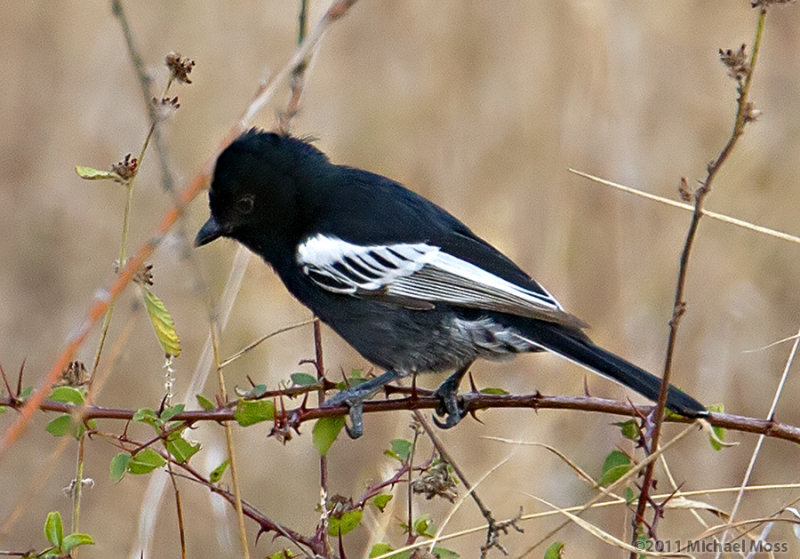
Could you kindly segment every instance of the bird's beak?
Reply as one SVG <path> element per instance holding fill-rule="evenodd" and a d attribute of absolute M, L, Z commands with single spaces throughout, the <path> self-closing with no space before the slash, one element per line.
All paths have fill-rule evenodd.
<path fill-rule="evenodd" d="M 212 215 L 202 227 L 197 234 L 194 241 L 194 246 L 199 247 L 205 245 L 224 235 L 225 229 L 219 225 L 213 215 Z"/>

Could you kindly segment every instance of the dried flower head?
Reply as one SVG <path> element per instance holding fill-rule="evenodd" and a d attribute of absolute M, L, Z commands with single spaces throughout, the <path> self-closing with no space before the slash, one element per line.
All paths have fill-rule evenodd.
<path fill-rule="evenodd" d="M 750 66 L 747 60 L 746 45 L 742 44 L 738 50 L 728 49 L 727 50 L 719 49 L 719 55 L 722 62 L 728 69 L 728 75 L 740 83 L 750 71 Z"/>
<path fill-rule="evenodd" d="M 124 159 L 117 163 L 110 166 L 110 171 L 116 173 L 120 178 L 119 182 L 126 183 L 132 179 L 135 176 L 138 169 L 138 159 L 132 156 L 133 155 L 129 153 L 125 155 Z"/>
<path fill-rule="evenodd" d="M 61 373 L 61 375 L 57 385 L 62 386 L 80 387 L 85 385 L 88 381 L 87 378 L 87 370 L 85 364 L 80 361 L 71 361 L 68 365 Z"/>
<path fill-rule="evenodd" d="M 423 494 L 429 500 L 436 496 L 442 497 L 453 503 L 457 495 L 455 490 L 456 482 L 452 475 L 448 464 L 444 462 L 438 462 L 432 466 L 422 475 L 412 482 L 412 489 L 414 493 Z"/>
<path fill-rule="evenodd" d="M 690 202 L 692 198 L 692 194 L 689 189 L 688 182 L 686 177 L 681 177 L 678 189 L 679 195 L 682 201 L 686 202 Z"/>
<path fill-rule="evenodd" d="M 144 285 L 153 286 L 153 272 L 152 274 L 153 265 L 146 263 L 138 270 L 137 270 L 132 279 L 132 281 L 139 284 Z"/>
<path fill-rule="evenodd" d="M 195 61 L 191 59 L 182 57 L 179 53 L 171 52 L 166 57 L 165 62 L 171 73 L 171 78 L 181 83 L 190 84 L 193 82 L 188 77 L 195 65 Z"/>
<path fill-rule="evenodd" d="M 166 97 L 159 99 L 154 97 L 151 101 L 155 111 L 155 116 L 158 121 L 162 121 L 166 120 L 174 114 L 180 106 L 177 95 L 172 98 Z"/>

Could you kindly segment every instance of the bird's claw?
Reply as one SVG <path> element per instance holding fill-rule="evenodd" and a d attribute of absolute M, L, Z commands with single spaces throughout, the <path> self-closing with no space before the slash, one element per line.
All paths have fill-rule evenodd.
<path fill-rule="evenodd" d="M 330 399 L 325 401 L 321 407 L 326 408 L 337 407 L 341 405 L 346 405 L 349 409 L 348 415 L 350 419 L 351 425 L 345 424 L 345 428 L 348 435 L 351 439 L 357 439 L 363 435 L 363 415 L 364 401 L 369 396 L 359 392 L 356 387 L 340 392 Z"/>
<path fill-rule="evenodd" d="M 466 414 L 468 412 L 459 405 L 458 398 L 457 389 L 446 381 L 435 391 L 434 395 L 438 397 L 440 401 L 435 413 L 440 416 L 445 416 L 445 420 L 441 421 L 435 416 L 432 417 L 433 422 L 441 429 L 449 429 L 457 425 Z"/>

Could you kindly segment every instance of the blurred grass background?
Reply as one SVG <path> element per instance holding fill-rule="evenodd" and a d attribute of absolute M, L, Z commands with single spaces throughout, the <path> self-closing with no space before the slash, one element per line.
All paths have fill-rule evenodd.
<path fill-rule="evenodd" d="M 292 125 L 296 134 L 313 136 L 333 161 L 370 169 L 398 180 L 450 210 L 542 282 L 572 312 L 590 323 L 595 341 L 658 373 L 663 361 L 678 261 L 689 214 L 606 189 L 566 172 L 569 166 L 675 199 L 680 176 L 698 180 L 729 135 L 735 109 L 735 85 L 718 59 L 717 49 L 753 43 L 756 15 L 747 2 L 479 2 L 361 1 L 330 30 L 309 72 L 301 111 Z M 149 125 L 118 22 L 106 1 L 6 3 L 0 7 L 0 127 L 0 333 L 0 364 L 15 373 L 24 359 L 27 385 L 41 379 L 99 291 L 109 284 L 118 249 L 125 190 L 113 184 L 84 182 L 72 171 L 76 163 L 104 168 L 141 146 Z M 731 413 L 764 416 L 789 350 L 788 344 L 748 353 L 796 332 L 800 296 L 790 280 L 800 273 L 798 246 L 705 219 L 693 252 L 673 379 L 705 404 L 723 402 Z M 296 42 L 297 3 L 284 0 L 162 3 L 149 0 L 125 3 L 136 40 L 160 90 L 166 75 L 161 62 L 172 49 L 196 60 L 192 86 L 175 89 L 182 107 L 164 130 L 173 173 L 180 186 L 193 176 L 252 97 L 260 79 L 284 65 Z M 707 208 L 797 234 L 800 120 L 800 9 L 779 7 L 770 12 L 751 97 L 764 115 L 748 129 L 707 200 Z M 474 481 L 512 452 L 512 448 L 480 437 L 498 436 L 553 444 L 597 477 L 605 455 L 621 442 L 612 417 L 553 411 L 493 410 L 440 435 Z M 308 534 L 317 520 L 318 463 L 308 427 L 286 447 L 266 438 L 267 428 L 236 429 L 245 497 L 272 519 Z M 5 519 L 27 489 L 40 488 L 10 533 L 0 534 L 0 549 L 42 548 L 41 526 L 48 510 L 71 510 L 61 490 L 74 474 L 74 448 L 61 455 L 52 476 L 40 484 L 33 476 L 56 442 L 42 430 L 50 417 L 40 414 L 24 439 L 3 462 L 0 519 Z M 594 492 L 542 448 L 521 448 L 480 487 L 497 519 L 544 509 L 527 495 L 534 494 L 564 507 L 585 502 Z M 113 447 L 99 440 L 88 445 L 86 474 L 96 481 L 85 497 L 81 527 L 99 542 L 81 556 L 121 556 L 133 549 L 140 498 L 148 479 L 131 477 L 114 486 L 106 478 Z M 117 304 L 109 342 L 112 346 L 129 319 L 136 324 L 98 401 L 108 407 L 157 407 L 162 394 L 161 353 L 131 290 Z M 153 259 L 157 292 L 173 314 L 185 348 L 177 363 L 178 394 L 184 390 L 208 331 L 207 314 L 177 228 Z M 254 257 L 221 346 L 224 357 L 261 335 L 310 316 Z M 364 439 L 339 441 L 330 454 L 331 492 L 354 495 L 393 466 L 380 453 L 393 437 L 410 437 L 408 413 L 367 417 Z M 518 393 L 581 394 L 586 373 L 551 356 L 525 356 L 504 364 L 479 363 L 474 369 L 477 383 Z M 700 433 L 671 453 L 672 473 L 685 490 L 733 486 L 739 483 L 757 438 L 731 433 L 740 446 L 715 453 Z M 229 385 L 247 386 L 246 375 L 273 388 L 295 371 L 312 372 L 297 361 L 314 355 L 309 327 L 275 338 L 225 370 Z M 232 511 L 214 512 L 206 491 L 186 483 L 183 492 L 191 557 L 223 554 Z M 172 201 L 162 190 L 155 153 L 150 153 L 136 183 L 130 246 L 133 250 L 148 238 Z M 786 442 L 767 441 L 754 471 L 753 483 L 797 483 L 797 451 Z M 236 245 L 222 242 L 194 254 L 215 295 L 224 285 Z M 346 549 L 355 558 L 383 522 L 396 545 L 405 508 L 399 495 L 396 508 L 346 538 Z M 326 330 L 326 365 L 332 376 L 370 365 Z M 794 490 L 747 495 L 738 518 L 768 516 L 800 494 Z M 163 504 L 153 557 L 175 557 L 178 547 L 173 503 Z M 688 512 L 670 512 L 660 524 L 662 538 L 690 538 L 703 530 Z M 560 533 L 570 556 L 601 556 L 597 541 L 573 525 Z M 560 520 L 526 522 L 525 531 L 502 540 L 513 553 L 520 553 Z M 205 426 L 195 433 L 208 451 L 194 460 L 199 469 L 211 469 L 219 461 L 220 429 Z M 630 519 L 615 508 L 586 517 L 626 539 Z M 798 425 L 800 415 L 792 400 L 799 382 L 793 377 L 786 388 L 777 418 Z M 208 215 L 204 195 L 190 207 L 183 225 L 191 236 Z M 593 375 L 587 380 L 592 394 L 624 399 L 629 393 Z M 475 525 L 482 520 L 470 502 L 457 512 L 448 531 Z M 446 543 L 465 557 L 475 556 L 484 534 Z M 255 124 L 269 128 L 289 95 L 286 87 Z M 769 540 L 790 542 L 791 556 L 800 552 L 790 527 L 775 526 Z M 450 504 L 421 502 L 419 507 L 440 521 Z M 90 364 L 97 344 L 97 329 L 76 357 Z M 286 543 L 262 537 L 256 553 L 266 556 Z M 310 22 L 315 22 L 328 3 L 311 1 Z M 707 498 L 722 509 L 731 509 L 732 495 Z M 119 433 L 122 425 L 101 421 L 100 429 Z M 433 388 L 443 377 L 427 377 L 420 383 Z M 7 428 L 15 414 L 5 413 L 0 425 Z"/>

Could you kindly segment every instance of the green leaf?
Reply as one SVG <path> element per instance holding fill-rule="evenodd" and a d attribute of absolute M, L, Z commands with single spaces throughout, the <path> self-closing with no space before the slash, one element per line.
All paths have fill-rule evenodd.
<path fill-rule="evenodd" d="M 329 535 L 335 536 L 348 534 L 360 524 L 363 512 L 360 508 L 355 510 L 348 511 L 338 516 L 331 515 L 329 518 Z"/>
<path fill-rule="evenodd" d="M 175 459 L 179 463 L 183 463 L 199 451 L 201 447 L 200 443 L 190 443 L 177 433 L 173 433 L 177 436 L 170 435 L 165 444 L 167 450 Z"/>
<path fill-rule="evenodd" d="M 333 417 L 324 417 L 319 419 L 315 424 L 312 431 L 312 442 L 315 447 L 322 456 L 326 455 L 331 446 L 338 436 L 345 424 L 345 416 L 335 416 Z"/>
<path fill-rule="evenodd" d="M 431 538 L 435 536 L 435 525 L 431 519 L 430 514 L 426 513 L 418 517 L 414 522 L 414 534 L 420 536 Z"/>
<path fill-rule="evenodd" d="M 117 182 L 124 182 L 122 178 L 116 172 L 100 170 L 86 166 L 75 166 L 76 173 L 82 178 L 88 180 L 113 180 Z"/>
<path fill-rule="evenodd" d="M 297 557 L 291 550 L 287 549 L 282 550 L 277 552 L 269 557 L 268 559 L 293 559 Z"/>
<path fill-rule="evenodd" d="M 33 386 L 29 386 L 29 387 L 24 388 L 18 397 L 19 400 L 24 401 L 30 396 L 33 391 Z"/>
<path fill-rule="evenodd" d="M 627 504 L 631 504 L 633 503 L 636 496 L 632 488 L 628 487 L 626 487 L 624 493 L 624 497 Z"/>
<path fill-rule="evenodd" d="M 162 423 L 160 419 L 157 414 L 153 410 L 146 408 L 139 408 L 134 414 L 132 418 L 133 421 L 147 424 L 155 427 L 159 427 Z"/>
<path fill-rule="evenodd" d="M 159 454 L 155 451 L 149 448 L 146 448 L 135 454 L 128 463 L 128 472 L 135 475 L 147 474 L 158 468 L 162 467 L 166 464 L 166 460 Z"/>
<path fill-rule="evenodd" d="M 564 543 L 562 542 L 555 542 L 547 548 L 544 555 L 544 559 L 560 559 L 563 557 Z"/>
<path fill-rule="evenodd" d="M 165 422 L 170 420 L 173 417 L 183 412 L 185 408 L 185 404 L 177 404 L 177 405 L 167 408 L 162 411 L 160 415 L 161 420 Z"/>
<path fill-rule="evenodd" d="M 622 435 L 629 440 L 638 441 L 640 437 L 640 432 L 639 427 L 635 420 L 632 419 L 624 422 L 617 422 L 613 424 L 619 427 Z"/>
<path fill-rule="evenodd" d="M 480 389 L 480 393 L 490 395 L 507 395 L 510 393 L 502 388 L 492 387 Z"/>
<path fill-rule="evenodd" d="M 274 405 L 272 401 L 268 400 L 239 400 L 234 413 L 234 418 L 240 425 L 244 427 L 264 421 L 274 419 Z"/>
<path fill-rule="evenodd" d="M 443 548 L 438 547 L 434 547 L 433 550 L 434 555 L 439 559 L 457 559 L 461 556 L 454 551 Z"/>
<path fill-rule="evenodd" d="M 298 372 L 290 375 L 290 377 L 294 385 L 299 386 L 311 386 L 317 384 L 317 379 L 312 375 L 305 373 Z"/>
<path fill-rule="evenodd" d="M 725 441 L 725 429 L 717 426 L 713 426 L 712 431 L 714 436 L 709 435 L 709 442 L 714 450 L 719 451 L 725 447 L 719 441 Z M 715 404 L 707 407 L 707 409 L 712 412 L 724 413 L 724 404 Z"/>
<path fill-rule="evenodd" d="M 390 442 L 391 448 L 384 451 L 384 455 L 404 463 L 408 459 L 412 446 L 412 442 L 406 439 L 394 439 Z"/>
<path fill-rule="evenodd" d="M 94 545 L 95 543 L 93 539 L 90 535 L 83 533 L 72 533 L 64 537 L 63 543 L 61 547 L 62 551 L 67 553 L 76 547 L 83 545 Z"/>
<path fill-rule="evenodd" d="M 82 391 L 76 388 L 69 386 L 59 386 L 54 388 L 50 396 L 50 400 L 58 402 L 74 404 L 75 405 L 82 405 L 84 402 L 84 395 Z"/>
<path fill-rule="evenodd" d="M 264 395 L 267 391 L 267 386 L 264 384 L 257 384 L 251 388 L 251 389 L 241 397 L 255 399 L 259 398 Z"/>
<path fill-rule="evenodd" d="M 217 407 L 212 401 L 197 393 L 196 398 L 201 408 L 206 411 L 210 411 L 216 409 Z"/>
<path fill-rule="evenodd" d="M 112 482 L 117 483 L 122 480 L 127 471 L 131 456 L 126 453 L 118 453 L 111 459 L 109 470 L 109 476 Z"/>
<path fill-rule="evenodd" d="M 63 528 L 61 516 L 58 511 L 48 513 L 44 527 L 44 532 L 45 536 L 50 543 L 57 548 L 61 548 L 63 541 Z"/>
<path fill-rule="evenodd" d="M 371 499 L 371 503 L 375 506 L 382 512 L 384 512 L 386 507 L 391 499 L 394 497 L 390 494 L 380 494 Z"/>
<path fill-rule="evenodd" d="M 69 433 L 72 422 L 72 417 L 68 414 L 63 414 L 50 421 L 46 427 L 47 432 L 56 437 L 60 437 Z"/>
<path fill-rule="evenodd" d="M 209 474 L 209 480 L 213 483 L 217 483 L 222 477 L 224 473 L 228 467 L 230 462 L 229 459 L 226 459 Z"/>
<path fill-rule="evenodd" d="M 607 485 L 616 481 L 631 469 L 631 460 L 626 454 L 617 450 L 613 450 L 606 458 L 603 465 L 601 477 L 599 485 Z"/>
<path fill-rule="evenodd" d="M 394 550 L 389 544 L 385 543 L 377 543 L 373 545 L 370 551 L 369 558 L 375 558 L 390 552 Z M 395 557 L 400 557 L 400 554 Z"/>
<path fill-rule="evenodd" d="M 181 350 L 179 337 L 178 337 L 172 317 L 161 300 L 147 288 L 142 286 L 141 290 L 145 302 L 145 306 L 149 315 L 156 335 L 165 353 L 175 357 L 179 356 Z"/>

